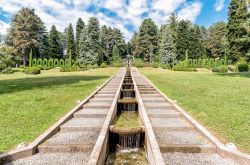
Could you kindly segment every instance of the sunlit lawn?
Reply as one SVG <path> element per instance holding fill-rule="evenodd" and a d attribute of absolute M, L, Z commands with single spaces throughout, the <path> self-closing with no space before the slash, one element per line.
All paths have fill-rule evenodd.
<path fill-rule="evenodd" d="M 63 73 L 56 70 L 44 71 L 39 75 L 26 75 L 22 73 L 17 73 L 10 75 L 6 75 L 0 74 L 0 153 L 11 149 L 21 142 L 29 142 L 33 140 L 42 133 L 76 105 L 78 100 L 82 100 L 91 93 L 99 86 L 107 80 L 110 76 L 115 74 L 118 70 L 118 68 L 104 68 L 100 69 L 94 69 L 86 71 Z"/>
<path fill-rule="evenodd" d="M 195 118 L 210 130 L 224 142 L 232 142 L 236 144 L 238 148 L 242 149 L 247 152 L 250 152 L 250 73 L 233 73 L 225 74 L 203 73 L 175 72 L 161 69 L 151 68 L 144 68 L 139 70 L 144 74 L 164 93 L 172 99 L 175 100 Z"/>

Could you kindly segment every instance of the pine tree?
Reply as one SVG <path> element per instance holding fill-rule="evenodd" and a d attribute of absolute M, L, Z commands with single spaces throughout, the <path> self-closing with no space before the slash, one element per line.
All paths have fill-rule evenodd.
<path fill-rule="evenodd" d="M 81 33 L 80 37 L 79 46 L 79 56 L 77 60 L 78 64 L 82 67 L 89 65 L 96 64 L 98 63 L 99 59 L 99 54 L 95 52 L 95 47 L 93 47 L 93 43 L 92 38 L 90 38 L 88 31 L 84 29 Z"/>
<path fill-rule="evenodd" d="M 39 49 L 41 57 L 44 58 L 48 58 L 49 56 L 49 44 L 48 37 L 48 33 L 47 32 L 43 34 L 43 39 L 42 37 L 41 45 Z"/>
<path fill-rule="evenodd" d="M 153 19 L 148 18 L 143 21 L 139 29 L 138 38 L 138 45 L 136 55 L 143 59 L 146 62 L 150 62 L 150 50 L 153 49 L 153 53 L 156 53 L 157 49 L 157 35 L 158 31 L 157 27 L 153 21 L 151 20 Z"/>
<path fill-rule="evenodd" d="M 76 29 L 76 42 L 75 46 L 76 50 L 76 55 L 78 58 L 79 54 L 79 47 L 80 35 L 82 31 L 85 27 L 85 25 L 81 18 L 79 18 L 77 22 Z"/>
<path fill-rule="evenodd" d="M 45 27 L 41 19 L 35 14 L 35 10 L 34 9 L 26 8 L 21 8 L 14 16 L 12 20 L 11 25 L 9 32 L 10 32 L 9 37 L 12 46 L 13 45 L 15 49 L 15 50 L 21 52 L 23 61 L 23 65 L 25 65 L 28 60 L 28 58 L 29 52 L 31 48 L 38 48 L 40 45 L 42 39 L 43 34 L 45 31 Z"/>
<path fill-rule="evenodd" d="M 67 30 L 67 55 L 69 55 L 69 51 L 71 51 L 72 55 L 72 59 L 73 59 L 77 58 L 75 56 L 75 49 L 74 34 L 73 27 L 71 23 L 70 24 Z"/>
<path fill-rule="evenodd" d="M 87 31 L 90 41 L 91 47 L 95 53 L 99 54 L 100 48 L 100 28 L 98 19 L 95 17 L 91 17 L 88 22 Z"/>
<path fill-rule="evenodd" d="M 167 26 L 166 25 L 162 31 L 162 35 L 160 45 L 160 62 L 164 64 L 173 64 L 176 58 L 176 53 L 175 55 L 176 49 L 175 51 L 176 46 L 175 44 L 173 32 L 170 25 Z"/>
<path fill-rule="evenodd" d="M 230 58 L 234 61 L 240 60 L 239 59 L 240 57 L 244 57 L 246 55 L 248 48 L 249 45 L 242 42 L 242 39 L 247 35 L 247 31 L 242 25 L 247 22 L 247 7 L 246 0 L 232 0 L 230 3 L 228 15 L 229 15 L 228 20 L 228 25 L 227 27 L 228 31 L 227 35 L 229 43 L 230 50 Z"/>
<path fill-rule="evenodd" d="M 63 52 L 62 47 L 60 43 L 60 40 L 59 33 L 56 28 L 54 24 L 51 28 L 50 32 L 49 33 L 49 57 L 52 58 L 62 58 Z"/>

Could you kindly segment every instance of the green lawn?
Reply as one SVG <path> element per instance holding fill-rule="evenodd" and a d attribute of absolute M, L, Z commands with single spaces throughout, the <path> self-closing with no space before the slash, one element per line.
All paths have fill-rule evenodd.
<path fill-rule="evenodd" d="M 11 149 L 21 142 L 29 142 L 33 140 L 42 133 L 76 105 L 78 100 L 82 100 L 91 93 L 99 86 L 107 80 L 110 76 L 115 74 L 118 70 L 118 68 L 104 68 L 78 72 L 62 73 L 55 69 L 47 71 L 43 71 L 41 75 L 26 75 L 22 73 L 17 73 L 10 75 L 6 75 L 0 74 L 0 142 L 0 153 Z"/>
<path fill-rule="evenodd" d="M 176 72 L 161 69 L 151 68 L 141 68 L 140 71 L 144 74 L 164 93 L 172 99 L 178 101 L 176 102 L 190 113 L 190 114 L 211 131 L 224 142 L 234 142 L 238 147 L 246 152 L 250 152 L 250 73 L 234 73 L 224 74 L 202 73 Z"/>

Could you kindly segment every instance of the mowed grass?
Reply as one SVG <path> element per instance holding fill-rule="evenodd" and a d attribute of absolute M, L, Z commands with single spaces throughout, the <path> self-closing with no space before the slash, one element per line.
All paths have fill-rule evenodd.
<path fill-rule="evenodd" d="M 106 68 L 104 69 L 94 69 L 86 71 L 63 73 L 55 69 L 47 71 L 43 71 L 41 75 L 26 75 L 22 73 L 17 73 L 10 75 L 6 75 L 0 74 L 0 152 L 4 152 L 14 148 L 18 144 L 22 142 L 30 142 L 36 138 L 69 111 L 76 105 L 78 100 L 82 100 L 91 93 L 111 76 L 118 72 L 118 68 Z"/>
<path fill-rule="evenodd" d="M 232 142 L 237 145 L 237 147 L 245 152 L 250 153 L 250 73 L 231 73 L 225 74 L 203 73 L 176 72 L 154 68 L 143 68 L 139 71 L 145 75 L 165 94 L 173 100 L 177 100 L 177 104 L 181 106 L 215 135 L 223 142 Z"/>

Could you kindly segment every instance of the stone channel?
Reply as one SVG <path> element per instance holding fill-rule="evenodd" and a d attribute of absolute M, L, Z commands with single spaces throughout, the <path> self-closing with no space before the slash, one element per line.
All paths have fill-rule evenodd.
<path fill-rule="evenodd" d="M 65 121 L 58 125 L 58 131 L 54 132 L 52 131 L 47 134 L 44 141 L 40 141 L 38 146 L 32 148 L 32 155 L 27 154 L 28 152 L 15 151 L 14 154 L 5 154 L 5 156 L 0 156 L 0 164 L 17 165 L 81 165 L 85 164 L 90 165 L 162 165 L 166 164 L 169 165 L 208 165 L 224 165 L 247 164 L 250 162 L 249 155 L 234 151 L 230 151 L 219 147 L 218 142 L 205 131 L 201 131 L 201 126 L 197 126 L 192 118 L 187 116 L 184 111 L 179 108 L 156 88 L 155 88 L 151 82 L 138 72 L 136 68 L 121 68 L 119 72 L 104 85 L 92 95 L 80 106 L 81 108 L 73 112 L 70 118 L 65 117 Z"/>

